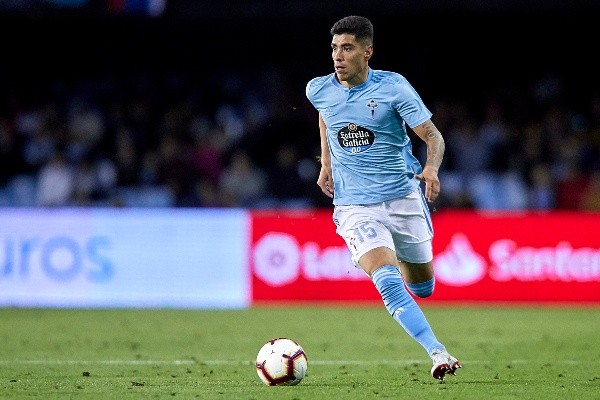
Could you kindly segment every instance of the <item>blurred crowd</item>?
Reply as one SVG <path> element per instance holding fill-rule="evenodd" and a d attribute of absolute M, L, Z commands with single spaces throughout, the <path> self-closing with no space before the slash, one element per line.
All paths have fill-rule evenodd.
<path fill-rule="evenodd" d="M 140 72 L 63 80 L 59 78 L 33 88 L 0 92 L 0 207 L 53 207 L 76 206 L 111 207 L 214 207 L 289 208 L 329 207 L 331 203 L 317 188 L 319 141 L 317 115 L 304 96 L 304 82 L 291 84 L 279 71 L 266 69 L 243 75 L 228 71 L 199 76 L 181 71 Z M 556 76 L 545 76 L 523 88 L 490 89 L 481 99 L 425 98 L 435 122 L 446 139 L 446 157 L 440 173 L 443 194 L 436 207 L 508 210 L 600 210 L 600 92 L 578 97 L 566 96 L 568 85 Z M 423 161 L 425 146 L 415 137 L 414 152 Z"/>

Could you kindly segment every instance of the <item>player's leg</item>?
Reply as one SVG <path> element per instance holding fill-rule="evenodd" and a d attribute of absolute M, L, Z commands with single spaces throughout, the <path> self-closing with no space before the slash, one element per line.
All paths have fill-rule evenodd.
<path fill-rule="evenodd" d="M 432 261 L 424 263 L 414 263 L 398 260 L 403 278 L 407 287 L 411 293 L 421 298 L 425 298 L 430 296 L 434 293 L 435 281 L 433 263 Z"/>
<path fill-rule="evenodd" d="M 433 226 L 428 206 L 420 190 L 416 190 L 404 198 L 385 203 L 390 217 L 389 229 L 392 234 L 400 268 L 406 285 L 413 295 L 423 298 L 430 296 L 434 290 L 435 283 L 432 246 Z"/>
<path fill-rule="evenodd" d="M 388 227 L 393 237 L 397 257 L 400 261 L 398 263 L 404 279 L 405 284 L 411 293 L 419 297 L 427 297 L 432 294 L 435 285 L 432 244 L 433 231 L 428 208 L 420 193 L 416 191 L 407 197 L 386 203 L 391 222 Z M 449 354 L 441 343 L 437 342 L 434 346 L 426 348 L 433 362 L 431 373 L 434 378 L 443 380 L 446 374 L 454 375 L 457 368 L 462 367 L 457 359 Z"/>
<path fill-rule="evenodd" d="M 412 293 L 420 297 L 427 297 L 433 293 L 434 280 L 433 275 L 433 266 L 431 262 L 427 263 L 414 263 L 400 262 L 401 269 L 406 281 L 406 285 Z M 433 363 L 431 374 L 435 379 L 444 380 L 446 374 L 455 375 L 456 370 L 462 367 L 459 361 L 455 357 L 448 353 L 443 345 L 440 347 L 436 347 L 430 351 L 428 351 Z M 412 282 L 408 282 L 410 278 Z"/>
<path fill-rule="evenodd" d="M 438 341 L 425 316 L 416 302 L 406 289 L 395 258 L 395 253 L 388 248 L 380 247 L 367 252 L 358 260 L 362 269 L 369 274 L 383 301 L 386 308 L 391 315 L 413 339 L 417 341 L 430 355 L 444 348 L 443 344 Z M 386 264 L 381 262 L 387 258 Z"/>
<path fill-rule="evenodd" d="M 387 218 L 383 209 L 376 207 L 362 207 L 336 207 L 334 214 L 338 234 L 343 237 L 351 252 L 356 265 L 362 269 L 369 275 L 380 294 L 386 308 L 391 315 L 404 329 L 417 342 L 431 355 L 444 351 L 444 346 L 438 341 L 421 309 L 407 290 L 399 270 L 399 266 L 394 248 L 394 241 L 390 232 L 380 221 Z M 444 375 L 448 368 L 447 365 L 442 365 Z M 443 373 L 441 377 L 433 375 L 437 379 L 443 379 Z"/>

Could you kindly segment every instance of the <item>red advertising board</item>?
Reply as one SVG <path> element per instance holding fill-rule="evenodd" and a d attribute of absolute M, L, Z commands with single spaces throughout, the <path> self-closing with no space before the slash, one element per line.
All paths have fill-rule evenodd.
<path fill-rule="evenodd" d="M 445 212 L 435 215 L 434 257 L 436 272 L 436 298 L 442 300 L 467 300 L 596 302 L 600 306 L 600 214 L 566 213 L 525 213 L 521 214 L 458 212 Z"/>
<path fill-rule="evenodd" d="M 444 211 L 433 214 L 435 234 L 433 245 L 436 274 L 436 287 L 434 295 L 425 301 L 450 301 L 582 302 L 600 305 L 600 214 L 554 213 L 485 213 L 470 211 Z M 330 210 L 296 212 L 284 211 L 255 212 L 252 217 L 251 266 L 253 302 L 302 301 L 381 301 L 368 276 L 353 266 L 343 240 L 336 235 Z"/>
<path fill-rule="evenodd" d="M 335 227 L 329 210 L 295 212 L 279 211 L 253 213 L 251 249 L 252 287 L 252 301 L 313 301 L 380 300 L 379 295 L 364 272 L 354 267 L 344 242 L 335 232 Z"/>

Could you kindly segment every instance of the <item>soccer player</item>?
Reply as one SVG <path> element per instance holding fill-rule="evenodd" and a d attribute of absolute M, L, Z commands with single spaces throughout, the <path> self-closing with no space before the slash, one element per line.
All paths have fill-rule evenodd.
<path fill-rule="evenodd" d="M 352 254 L 353 263 L 370 276 L 391 316 L 426 350 L 433 362 L 431 373 L 434 379 L 444 380 L 447 374 L 453 375 L 461 365 L 437 339 L 422 311 L 407 289 L 415 296 L 423 298 L 430 296 L 434 289 L 434 277 L 432 244 L 433 230 L 427 201 L 434 202 L 440 193 L 438 171 L 444 155 L 445 145 L 442 135 L 431 120 L 432 113 L 427 109 L 419 95 L 404 76 L 397 73 L 371 69 L 368 62 L 373 55 L 373 25 L 366 17 L 348 16 L 336 22 L 331 29 L 331 45 L 334 73 L 309 80 L 306 89 L 306 96 L 318 112 L 321 147 L 321 169 L 317 184 L 326 195 L 333 199 L 333 219 L 336 225 L 336 231 L 344 240 Z M 406 124 L 426 143 L 427 157 L 424 168 L 413 155 L 411 141 L 407 133 Z M 425 190 L 423 194 L 420 182 L 424 182 Z"/>

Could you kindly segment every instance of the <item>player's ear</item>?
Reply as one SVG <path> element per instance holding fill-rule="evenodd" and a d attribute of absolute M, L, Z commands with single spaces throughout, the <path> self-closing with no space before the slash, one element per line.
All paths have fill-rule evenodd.
<path fill-rule="evenodd" d="M 367 61 L 372 57 L 373 51 L 373 46 L 371 45 L 365 49 L 364 56 Z"/>

